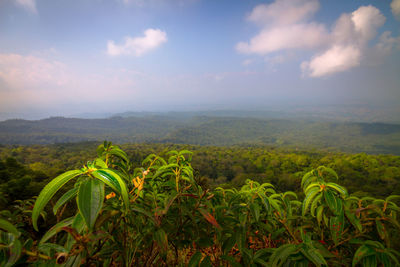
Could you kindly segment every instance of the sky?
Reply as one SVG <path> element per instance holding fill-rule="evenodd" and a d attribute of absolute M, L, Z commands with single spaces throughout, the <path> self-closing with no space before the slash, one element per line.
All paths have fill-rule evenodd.
<path fill-rule="evenodd" d="M 10 0 L 0 0 L 0 119 L 17 117 L 32 118 L 51 116 L 71 116 L 84 113 L 111 113 L 129 111 L 165 111 L 223 109 L 264 109 L 297 105 L 363 105 L 400 108 L 400 0 L 277 0 L 273 1 L 239 0 Z"/>

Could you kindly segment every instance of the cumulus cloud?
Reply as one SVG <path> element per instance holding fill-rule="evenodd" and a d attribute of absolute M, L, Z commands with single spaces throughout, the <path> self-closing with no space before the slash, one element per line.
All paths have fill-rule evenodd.
<path fill-rule="evenodd" d="M 396 46 L 398 38 L 392 37 L 390 33 L 384 33 L 373 49 L 369 46 L 370 42 L 376 38 L 378 30 L 384 25 L 386 18 L 377 8 L 371 5 L 367 6 L 362 6 L 353 12 L 342 14 L 329 32 L 325 25 L 311 20 L 312 16 L 318 11 L 319 5 L 318 0 L 275 0 L 274 3 L 257 5 L 248 16 L 248 20 L 261 26 L 261 31 L 247 42 L 239 42 L 236 46 L 237 51 L 244 54 L 256 54 L 264 56 L 274 53 L 297 50 L 308 50 L 316 52 L 311 59 L 303 62 L 301 66 L 304 76 L 319 77 L 345 71 L 363 64 L 369 56 L 369 54 L 373 54 L 377 57 L 389 54 Z M 392 2 L 392 11 L 394 5 Z"/>
<path fill-rule="evenodd" d="M 151 28 L 144 31 L 144 36 L 140 37 L 126 37 L 124 43 L 119 45 L 112 41 L 108 41 L 107 46 L 107 53 L 112 56 L 127 55 L 131 55 L 139 57 L 148 52 L 155 49 L 160 46 L 167 41 L 167 33 L 158 29 L 151 29 Z"/>
<path fill-rule="evenodd" d="M 242 53 L 254 53 L 262 55 L 278 51 L 292 49 L 310 49 L 318 47 L 326 43 L 328 39 L 328 35 L 324 26 L 320 24 L 312 23 L 307 24 L 300 24 L 286 25 L 269 28 L 263 30 L 257 35 L 250 40 L 250 42 L 241 42 L 237 44 L 236 49 Z"/>
<path fill-rule="evenodd" d="M 319 8 L 319 4 L 318 0 L 278 0 L 270 4 L 261 4 L 255 7 L 252 11 L 247 19 L 261 25 L 272 24 L 284 25 L 296 23 L 302 21 L 311 17 Z"/>
<path fill-rule="evenodd" d="M 400 0 L 393 0 L 391 3 L 391 8 L 392 12 L 394 15 L 395 16 L 399 19 L 400 19 Z"/>
<path fill-rule="evenodd" d="M 304 73 L 312 77 L 319 77 L 327 75 L 338 72 L 344 71 L 357 66 L 360 65 L 361 51 L 356 47 L 351 45 L 345 46 L 335 45 L 320 55 L 313 57 L 311 61 L 302 63 L 301 67 Z"/>
<path fill-rule="evenodd" d="M 312 60 L 303 62 L 301 66 L 304 75 L 312 77 L 319 77 L 345 71 L 355 67 L 361 65 L 362 60 L 366 58 L 368 49 L 368 42 L 376 37 L 377 31 L 385 22 L 385 18 L 377 8 L 370 6 L 362 6 L 350 14 L 342 14 L 335 24 L 332 34 L 332 45 L 327 48 L 323 52 L 313 56 Z M 387 40 L 382 40 L 382 42 L 387 42 Z M 386 50 L 389 48 L 386 44 Z"/>
<path fill-rule="evenodd" d="M 306 49 L 315 48 L 327 42 L 329 38 L 327 31 L 324 25 L 318 23 L 306 21 L 319 9 L 319 2 L 316 0 L 277 0 L 270 4 L 262 4 L 255 7 L 249 15 L 247 19 L 259 25 L 263 28 L 259 33 L 248 42 L 241 42 L 236 45 L 237 51 L 241 53 L 253 53 L 263 55 L 273 52 L 291 49 Z"/>
<path fill-rule="evenodd" d="M 37 14 L 36 4 L 35 0 L 15 0 L 15 3 L 19 6 L 23 8 L 32 13 Z"/>

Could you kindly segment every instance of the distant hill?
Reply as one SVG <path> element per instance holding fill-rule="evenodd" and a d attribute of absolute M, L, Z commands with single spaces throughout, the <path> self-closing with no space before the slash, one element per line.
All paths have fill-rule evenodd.
<path fill-rule="evenodd" d="M 44 144 L 72 142 L 109 140 L 118 143 L 138 143 L 149 142 L 224 146 L 242 144 L 261 144 L 299 149 L 319 149 L 348 152 L 385 153 L 400 155 L 400 124 L 375 123 L 336 122 L 305 119 L 274 119 L 231 117 L 188 116 L 184 117 L 171 114 L 166 115 L 142 114 L 142 116 L 126 117 L 118 116 L 105 119 L 81 119 L 57 117 L 34 121 L 24 120 L 8 120 L 0 123 L 0 144 Z"/>

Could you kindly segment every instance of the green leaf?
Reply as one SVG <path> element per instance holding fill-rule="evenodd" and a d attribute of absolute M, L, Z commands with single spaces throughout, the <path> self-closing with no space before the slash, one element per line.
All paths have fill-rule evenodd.
<path fill-rule="evenodd" d="M 77 202 L 78 208 L 88 228 L 92 230 L 98 215 L 102 208 L 104 200 L 104 183 L 97 179 L 88 179 L 80 185 L 77 198 Z"/>
<path fill-rule="evenodd" d="M 116 178 L 106 172 L 104 172 L 104 169 L 99 169 L 97 170 L 92 172 L 91 175 L 98 179 L 102 181 L 109 186 L 116 192 L 120 194 L 121 192 L 121 188 Z"/>
<path fill-rule="evenodd" d="M 319 203 L 323 196 L 322 192 L 321 194 L 317 195 L 312 202 L 310 210 L 312 216 L 315 217 L 315 211 L 318 206 Z"/>
<path fill-rule="evenodd" d="M 312 178 L 316 178 L 315 175 L 315 171 L 313 170 L 307 173 L 302 177 L 301 186 L 304 190 L 304 186 L 305 187 L 311 182 L 315 180 Z"/>
<path fill-rule="evenodd" d="M 96 167 L 104 168 L 108 168 L 108 167 L 104 161 L 102 159 L 98 158 L 95 160 L 95 163 Z"/>
<path fill-rule="evenodd" d="M 53 213 L 56 214 L 58 210 L 58 209 L 75 196 L 78 190 L 78 188 L 77 187 L 68 191 L 61 197 L 59 199 L 56 203 L 53 208 Z"/>
<path fill-rule="evenodd" d="M 40 251 L 47 254 L 48 255 L 50 251 L 51 250 L 55 250 L 57 252 L 61 252 L 66 253 L 68 252 L 64 247 L 57 244 L 49 243 L 41 243 L 40 245 L 39 243 L 38 250 Z"/>
<path fill-rule="evenodd" d="M 14 235 L 14 236 L 18 238 L 20 236 L 20 232 L 18 231 L 16 227 L 15 227 L 9 222 L 5 220 L 1 219 L 0 220 L 0 229 L 2 229 Z"/>
<path fill-rule="evenodd" d="M 63 227 L 68 226 L 72 224 L 75 218 L 75 216 L 74 216 L 63 220 L 50 228 L 43 236 L 39 243 L 41 244 L 44 243 L 56 234 L 61 231 Z"/>
<path fill-rule="evenodd" d="M 338 211 L 337 208 L 336 198 L 333 193 L 329 190 L 325 190 L 324 193 L 325 200 L 330 210 L 335 214 L 337 214 Z"/>
<path fill-rule="evenodd" d="M 305 196 L 306 195 L 310 192 L 309 191 L 314 189 L 315 188 L 321 189 L 320 188 L 321 184 L 316 182 L 315 183 L 309 184 L 304 191 Z"/>
<path fill-rule="evenodd" d="M 75 216 L 73 221 L 71 227 L 76 230 L 79 235 L 83 230 L 85 227 L 85 223 L 80 213 L 77 213 Z M 75 241 L 71 235 L 68 235 L 66 244 L 65 245 L 66 249 L 69 250 L 71 249 Z"/>
<path fill-rule="evenodd" d="M 360 221 L 361 220 L 357 218 L 354 213 L 351 212 L 347 210 L 345 210 L 345 214 L 348 219 L 353 226 L 360 232 L 362 232 L 362 225 Z"/>
<path fill-rule="evenodd" d="M 284 264 L 287 260 L 289 256 L 298 252 L 298 249 L 296 245 L 294 244 L 285 244 L 276 249 L 275 250 L 271 256 L 269 262 L 271 266 L 278 267 Z"/>
<path fill-rule="evenodd" d="M 38 231 L 37 221 L 40 214 L 48 202 L 61 187 L 67 182 L 81 174 L 82 174 L 82 171 L 78 170 L 73 170 L 64 173 L 60 175 L 54 179 L 44 187 L 44 188 L 39 195 L 35 203 L 32 213 L 32 220 L 33 226 L 36 231 Z"/>
<path fill-rule="evenodd" d="M 112 155 L 116 156 L 121 159 L 128 163 L 129 161 L 127 156 L 125 152 L 117 147 L 113 147 L 112 149 L 107 152 L 108 153 Z"/>
<path fill-rule="evenodd" d="M 17 262 L 21 255 L 22 251 L 22 246 L 21 242 L 17 239 L 15 239 L 12 246 L 10 247 L 9 254 L 10 255 L 7 262 L 4 267 L 10 267 L 12 266 Z"/>
<path fill-rule="evenodd" d="M 258 204 L 256 203 L 251 203 L 249 206 L 253 217 L 254 217 L 256 222 L 260 221 L 259 220 L 260 214 L 260 208 Z"/>
<path fill-rule="evenodd" d="M 319 192 L 319 188 L 315 187 L 308 191 L 308 192 L 303 202 L 302 211 L 302 216 L 305 216 L 306 213 L 310 204 L 314 198 Z"/>
<path fill-rule="evenodd" d="M 224 254 L 227 254 L 234 246 L 236 242 L 236 238 L 235 235 L 233 235 L 229 237 L 223 242 L 222 246 L 222 250 Z"/>
<path fill-rule="evenodd" d="M 301 250 L 304 256 L 305 256 L 312 262 L 317 266 L 328 266 L 328 265 L 324 258 L 319 252 L 317 249 L 312 247 L 313 248 L 303 249 Z"/>
<path fill-rule="evenodd" d="M 375 218 L 376 228 L 379 235 L 382 240 L 386 239 L 386 231 L 384 225 L 380 220 L 376 219 Z"/>
<path fill-rule="evenodd" d="M 352 263 L 352 267 L 355 267 L 357 264 L 359 262 L 365 257 L 376 254 L 374 253 L 376 252 L 369 247 L 370 246 L 362 245 L 357 250 L 354 255 Z"/>
<path fill-rule="evenodd" d="M 330 218 L 330 226 L 331 236 L 335 244 L 337 245 L 339 239 L 343 231 L 344 227 L 344 220 L 343 216 L 339 216 L 341 215 L 337 216 L 334 216 Z"/>
<path fill-rule="evenodd" d="M 331 188 L 337 191 L 338 192 L 343 196 L 348 196 L 348 194 L 347 190 L 343 187 L 334 183 L 327 183 L 326 186 Z"/>
<path fill-rule="evenodd" d="M 316 214 L 317 220 L 319 225 L 321 224 L 323 215 L 324 206 L 318 206 Z"/>
<path fill-rule="evenodd" d="M 102 170 L 97 170 L 97 172 L 102 174 L 104 178 L 105 177 L 109 177 L 107 178 L 113 181 L 115 181 L 116 179 L 119 190 L 117 192 L 121 194 L 123 200 L 125 205 L 126 211 L 128 210 L 129 205 L 128 190 L 126 185 L 123 179 L 114 171 L 110 169 L 100 169 Z"/>
<path fill-rule="evenodd" d="M 163 229 L 161 228 L 160 228 L 156 230 L 153 235 L 154 240 L 155 240 L 161 249 L 165 252 L 168 250 L 168 239 L 167 235 Z"/>
<path fill-rule="evenodd" d="M 198 267 L 201 259 L 202 259 L 202 253 L 198 251 L 197 252 L 193 254 L 188 264 L 188 267 Z"/>

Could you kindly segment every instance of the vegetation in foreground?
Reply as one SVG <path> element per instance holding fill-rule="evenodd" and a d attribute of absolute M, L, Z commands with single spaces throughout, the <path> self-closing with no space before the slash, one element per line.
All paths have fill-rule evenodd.
<path fill-rule="evenodd" d="M 105 143 L 97 149 L 98 158 L 79 169 L 64 172 L 47 184 L 33 204 L 32 200 L 20 201 L 15 212 L 2 211 L 0 222 L 0 266 L 14 265 L 53 266 L 57 263 L 69 266 L 152 266 L 306 266 L 310 264 L 318 266 L 397 266 L 400 254 L 396 251 L 400 225 L 396 217 L 399 209 L 395 202 L 399 196 L 393 195 L 383 199 L 368 197 L 361 198 L 348 194 L 346 189 L 338 184 L 339 178 L 331 168 L 320 166 L 303 175 L 301 186 L 304 196 L 291 191 L 278 193 L 272 184 L 249 180 L 239 189 L 226 189 L 219 187 L 213 190 L 202 188 L 194 177 L 191 165 L 192 153 L 188 151 L 170 151 L 166 159 L 152 154 L 142 161 L 142 166 L 133 170 L 125 152 L 109 143 Z M 46 215 L 45 208 L 52 202 L 52 211 L 58 220 L 50 229 L 42 229 Z M 71 181 L 75 185 L 55 201 L 51 199 Z"/>

